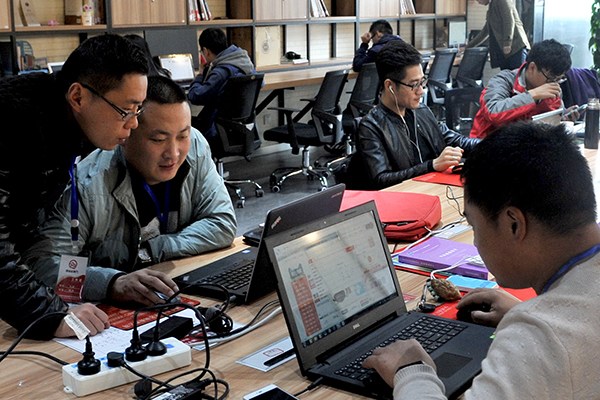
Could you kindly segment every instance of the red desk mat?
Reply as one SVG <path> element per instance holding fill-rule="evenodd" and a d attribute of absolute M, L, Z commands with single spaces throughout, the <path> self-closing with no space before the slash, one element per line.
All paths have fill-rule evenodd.
<path fill-rule="evenodd" d="M 112 326 L 124 330 L 129 330 L 133 328 L 133 322 L 135 310 L 131 309 L 123 309 L 115 306 L 103 304 L 98 304 L 98 308 L 102 310 L 108 315 L 110 324 Z M 150 311 L 143 311 L 138 313 L 137 322 L 138 327 L 145 324 L 156 321 L 158 312 Z M 181 302 L 193 306 L 199 305 L 200 301 L 185 297 L 180 296 Z M 163 315 L 170 315 L 183 310 L 183 307 L 177 307 L 162 312 Z"/>
<path fill-rule="evenodd" d="M 433 172 L 429 173 L 413 178 L 413 180 L 418 181 L 425 182 L 442 184 L 462 187 L 463 185 L 461 181 L 459 173 L 452 173 L 450 168 L 443 172 Z"/>

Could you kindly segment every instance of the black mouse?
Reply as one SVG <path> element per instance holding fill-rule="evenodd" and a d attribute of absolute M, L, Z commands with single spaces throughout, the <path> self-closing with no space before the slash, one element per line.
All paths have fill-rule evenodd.
<path fill-rule="evenodd" d="M 480 311 L 489 312 L 491 308 L 490 304 L 484 303 L 472 303 L 457 310 L 456 319 L 465 322 L 474 323 L 471 315 L 472 311 Z"/>

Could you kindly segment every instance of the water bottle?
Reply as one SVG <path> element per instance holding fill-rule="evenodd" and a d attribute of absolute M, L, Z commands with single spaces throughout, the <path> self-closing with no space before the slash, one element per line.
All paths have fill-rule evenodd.
<path fill-rule="evenodd" d="M 585 122 L 585 126 L 584 147 L 588 149 L 598 149 L 599 136 L 600 126 L 600 100 L 596 98 L 588 99 L 588 106 L 586 112 Z"/>

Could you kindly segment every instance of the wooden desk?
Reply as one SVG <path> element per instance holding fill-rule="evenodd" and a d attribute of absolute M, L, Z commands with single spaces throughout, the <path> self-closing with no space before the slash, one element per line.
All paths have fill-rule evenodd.
<path fill-rule="evenodd" d="M 349 70 L 348 79 L 354 79 L 358 74 L 352 71 L 351 65 L 337 65 L 324 67 L 274 72 L 265 72 L 264 85 L 261 91 L 272 91 L 256 106 L 256 113 L 257 115 L 265 109 L 271 102 L 277 98 L 277 107 L 285 107 L 285 102 L 284 91 L 287 89 L 292 89 L 296 87 L 315 85 L 320 85 L 324 77 L 327 72 L 345 69 Z M 285 124 L 283 113 L 279 113 L 279 125 Z"/>
<path fill-rule="evenodd" d="M 288 335 L 282 315 L 279 315 L 265 325 L 235 340 L 211 349 L 211 369 L 218 377 L 227 381 L 230 386 L 230 399 L 239 399 L 245 394 L 272 382 L 293 394 L 305 388 L 310 382 L 300 375 L 297 362 L 293 360 L 265 373 L 237 364 L 237 360 Z M 18 399 L 29 399 L 60 400 L 77 398 L 63 392 L 61 368 L 58 364 L 37 356 L 15 356 L 6 358 L 0 365 L 0 398 L 5 400 Z M 446 186 L 422 182 L 408 181 L 385 190 L 410 191 L 440 196 L 442 207 L 442 220 L 444 224 L 458 219 L 458 213 L 451 203 L 446 200 Z M 159 264 L 155 267 L 172 275 L 178 275 L 214 259 L 224 256 L 240 249 L 243 245 L 239 238 L 231 248 L 186 259 Z M 37 342 L 25 339 L 16 350 L 35 350 L 50 353 L 68 362 L 77 362 L 81 357 L 78 353 L 55 342 Z M 416 298 L 407 304 L 407 309 L 413 309 L 416 305 L 425 277 L 397 270 L 403 292 Z M 322 386 L 301 396 L 302 400 L 364 398 L 326 386 Z M 241 323 L 249 321 L 266 302 L 276 298 L 274 293 L 250 305 L 231 309 L 228 314 Z M 102 399 L 130 399 L 134 384 L 129 384 L 84 397 L 91 400 Z M 16 336 L 16 331 L 0 321 L 0 349 L 6 349 Z M 597 150 L 581 150 L 588 160 L 594 176 L 594 183 L 597 188 L 600 166 L 597 161 Z M 193 367 L 203 366 L 204 361 L 204 352 L 193 350 Z M 455 239 L 467 242 L 472 241 L 472 231 L 467 231 Z M 181 369 L 156 376 L 159 379 L 165 379 L 187 369 Z M 462 196 L 462 188 L 453 188 L 455 196 Z M 202 303 L 208 305 L 213 303 L 207 300 Z"/>

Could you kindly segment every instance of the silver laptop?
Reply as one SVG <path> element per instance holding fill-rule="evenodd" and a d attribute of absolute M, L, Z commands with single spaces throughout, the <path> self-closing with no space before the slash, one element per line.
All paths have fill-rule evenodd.
<path fill-rule="evenodd" d="M 564 112 L 564 108 L 559 108 L 559 109 L 538 114 L 531 117 L 532 122 L 539 122 L 548 124 L 553 125 L 560 125 L 562 117 Z"/>
<path fill-rule="evenodd" d="M 323 378 L 323 383 L 362 395 L 379 398 L 392 398 L 392 391 L 374 371 L 361 369 L 362 362 L 375 347 L 400 339 L 417 338 L 436 363 L 439 377 L 444 383 L 448 398 L 456 398 L 464 391 L 479 372 L 492 340 L 493 328 L 407 311 L 374 202 L 370 202 L 264 239 L 276 276 L 278 294 L 302 374 L 312 380 Z"/>
<path fill-rule="evenodd" d="M 184 88 L 188 88 L 194 80 L 195 76 L 193 65 L 192 55 L 188 53 L 186 54 L 171 54 L 158 56 L 159 61 L 161 66 L 169 71 L 171 75 L 171 79 Z"/>

